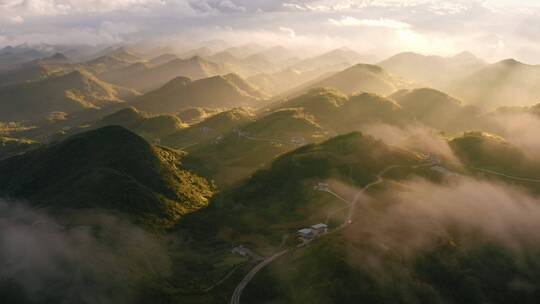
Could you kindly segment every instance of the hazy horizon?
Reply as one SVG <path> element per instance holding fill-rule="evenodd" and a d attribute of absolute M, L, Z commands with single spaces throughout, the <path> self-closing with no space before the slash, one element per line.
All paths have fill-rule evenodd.
<path fill-rule="evenodd" d="M 462 51 L 468 51 L 490 62 L 511 58 L 531 64 L 540 63 L 536 56 L 540 48 L 536 42 L 540 37 L 540 4 L 535 1 L 464 1 L 418 0 L 405 1 L 389 0 L 250 1 L 244 0 L 117 0 L 113 1 L 35 0 L 2 0 L 0 4 L 0 46 L 26 44 L 78 45 L 143 45 L 155 47 L 172 46 L 180 51 L 196 47 L 202 42 L 217 39 L 222 40 L 233 46 L 254 42 L 263 46 L 281 45 L 310 55 L 341 47 L 348 47 L 362 54 L 375 55 L 379 60 L 397 53 L 407 51 L 431 55 L 451 56 Z"/>

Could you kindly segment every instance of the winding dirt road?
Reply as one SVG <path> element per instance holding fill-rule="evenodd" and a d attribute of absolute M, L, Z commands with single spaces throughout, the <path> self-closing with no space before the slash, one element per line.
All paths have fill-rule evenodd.
<path fill-rule="evenodd" d="M 261 262 L 251 270 L 237 286 L 231 298 L 230 304 L 240 304 L 240 298 L 242 293 L 245 288 L 258 272 L 273 261 L 283 255 L 290 251 L 287 249 L 270 256 Z"/>

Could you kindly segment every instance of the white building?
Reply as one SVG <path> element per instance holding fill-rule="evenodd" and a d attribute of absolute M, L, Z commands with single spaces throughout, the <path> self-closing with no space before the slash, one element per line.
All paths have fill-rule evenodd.
<path fill-rule="evenodd" d="M 315 236 L 314 231 L 310 228 L 305 228 L 298 231 L 297 232 L 298 236 L 301 238 L 310 239 L 314 237 Z"/>
<path fill-rule="evenodd" d="M 316 236 L 320 235 L 325 234 L 328 232 L 328 227 L 326 224 L 321 223 L 311 226 L 311 228 L 313 232 Z"/>
<path fill-rule="evenodd" d="M 320 182 L 318 183 L 314 186 L 314 190 L 323 191 L 329 191 L 330 189 L 330 185 L 327 183 Z"/>
<path fill-rule="evenodd" d="M 297 231 L 297 234 L 300 240 L 303 241 L 311 240 L 328 232 L 328 227 L 326 224 L 320 223 L 312 226 L 308 228 L 304 228 L 300 230 Z"/>
<path fill-rule="evenodd" d="M 240 256 L 245 257 L 252 256 L 252 251 L 247 248 L 241 245 L 236 247 L 235 246 L 232 250 L 232 253 Z"/>

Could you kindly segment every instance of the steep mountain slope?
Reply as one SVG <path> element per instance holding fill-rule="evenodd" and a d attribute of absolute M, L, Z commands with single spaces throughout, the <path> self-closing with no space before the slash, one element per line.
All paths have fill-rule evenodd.
<path fill-rule="evenodd" d="M 0 136 L 0 160 L 25 152 L 38 147 L 39 143 L 32 140 L 17 138 L 12 138 L 8 137 Z"/>
<path fill-rule="evenodd" d="M 189 108 L 178 113 L 176 116 L 180 118 L 182 122 L 187 123 L 185 124 L 192 125 L 198 123 L 207 119 L 214 115 L 220 113 L 220 110 L 215 109 L 196 107 L 192 107 L 194 108 Z"/>
<path fill-rule="evenodd" d="M 327 87 L 335 89 L 346 94 L 350 94 L 363 92 L 372 93 L 383 95 L 387 95 L 392 93 L 399 89 L 412 86 L 412 84 L 388 74 L 385 70 L 380 67 L 374 65 L 358 64 L 349 68 L 323 79 L 308 84 L 284 94 L 288 96 L 297 96 L 311 88 L 322 87 Z"/>
<path fill-rule="evenodd" d="M 280 243 L 283 235 L 297 227 L 301 227 L 307 223 L 324 221 L 328 207 L 337 207 L 327 200 L 321 199 L 318 192 L 311 187 L 318 182 L 333 179 L 351 183 L 360 187 L 376 180 L 376 175 L 386 167 L 392 165 L 405 165 L 417 163 L 417 159 L 402 151 L 394 150 L 368 136 L 363 136 L 358 132 L 329 139 L 322 143 L 305 146 L 280 156 L 267 167 L 257 172 L 245 182 L 217 196 L 207 209 L 197 214 L 187 217 L 183 225 L 200 225 L 206 228 L 199 230 L 207 233 L 203 237 L 224 237 L 228 239 L 241 239 L 253 241 L 255 245 L 263 247 L 270 242 Z M 227 234 L 215 235 L 226 228 Z M 235 210 L 234 214 L 229 212 L 231 208 Z M 325 202 L 331 206 L 324 206 Z"/>
<path fill-rule="evenodd" d="M 132 51 L 123 47 L 115 49 L 105 50 L 100 57 L 93 59 L 83 63 L 83 67 L 96 74 L 97 75 L 125 68 L 135 63 L 144 61 L 144 59 L 136 54 Z"/>
<path fill-rule="evenodd" d="M 143 91 L 147 91 L 151 89 L 155 89 L 163 85 L 174 78 L 181 76 L 196 80 L 197 79 L 205 78 L 216 75 L 224 74 L 227 72 L 226 68 L 218 64 L 206 60 L 201 57 L 196 56 L 189 59 L 174 59 L 160 65 L 154 66 L 148 66 L 142 63 L 131 65 L 119 70 L 104 74 L 99 76 L 110 82 L 126 87 L 132 88 Z"/>
<path fill-rule="evenodd" d="M 78 70 L 67 74 L 48 78 L 44 80 L 37 82 L 7 87 L 0 89 L 0 119 L 5 121 L 24 120 L 32 120 L 45 119 L 52 112 L 57 111 L 69 113 L 82 110 L 88 108 L 97 108 L 121 102 L 126 99 L 136 96 L 136 92 L 109 84 L 98 79 L 91 74 L 82 70 Z"/>
<path fill-rule="evenodd" d="M 179 118 L 173 115 L 149 115 L 141 112 L 133 108 L 128 108 L 112 114 L 103 118 L 98 124 L 105 126 L 108 125 L 120 125 L 134 132 L 140 136 L 148 140 L 159 140 L 185 127 L 185 126 Z M 124 116 L 128 116 L 126 121 L 122 121 Z"/>
<path fill-rule="evenodd" d="M 220 136 L 229 132 L 234 129 L 241 127 L 254 120 L 256 115 L 249 110 L 242 108 L 236 108 L 231 110 L 222 112 L 211 116 L 206 119 L 187 128 L 178 131 L 170 135 L 163 139 L 162 144 L 175 148 L 185 148 L 199 143 L 203 143 L 215 139 Z"/>
<path fill-rule="evenodd" d="M 379 304 L 400 303 L 474 303 L 481 301 L 500 304 L 517 301 L 521 303 L 535 303 L 537 291 L 528 289 L 514 289 L 513 282 L 519 277 L 522 284 L 533 286 L 539 284 L 536 264 L 539 258 L 536 245 L 527 247 L 525 257 L 521 260 L 512 248 L 499 242 L 491 242 L 451 233 L 452 227 L 443 224 L 436 229 L 444 231 L 426 236 L 432 240 L 431 246 L 413 253 L 412 258 L 398 243 L 404 243 L 399 240 L 389 246 L 381 244 L 378 238 L 385 238 L 369 230 L 379 220 L 389 220 L 380 209 L 374 206 L 363 211 L 367 214 L 361 218 L 346 231 L 326 236 L 320 240 L 277 259 L 255 277 L 241 295 L 243 301 L 257 303 L 263 294 L 266 300 L 277 303 L 368 303 Z M 388 225 L 395 228 L 389 232 L 396 235 L 405 235 L 402 221 L 396 220 Z M 418 222 L 418 217 L 410 221 Z"/>
<path fill-rule="evenodd" d="M 486 65 L 484 62 L 470 53 L 464 52 L 451 57 L 429 56 L 408 52 L 410 53 L 401 53 L 391 57 L 377 64 L 391 73 L 399 76 L 419 83 L 422 85 L 441 89 L 447 87 L 453 80 L 467 76 L 478 70 Z"/>
<path fill-rule="evenodd" d="M 27 46 L 22 45 L 18 46 L 7 46 L 1 49 L 0 50 L 0 72 L 11 70 L 16 68 L 23 64 L 37 59 L 46 57 L 51 54 L 47 52 L 29 47 Z"/>
<path fill-rule="evenodd" d="M 113 209 L 127 212 L 138 218 L 165 224 L 176 220 L 187 213 L 205 206 L 212 193 L 211 188 L 206 181 L 182 169 L 179 155 L 169 150 L 152 146 L 136 135 L 120 127 L 107 127 L 74 136 L 64 141 L 41 148 L 0 162 L 0 193 L 5 196 L 30 200 L 33 204 L 57 207 L 78 208 L 98 208 Z"/>
<path fill-rule="evenodd" d="M 155 113 L 174 113 L 192 107 L 201 107 L 216 108 L 246 106 L 259 106 L 265 95 L 246 83 L 240 78 L 233 74 L 222 76 L 217 76 L 193 81 L 184 77 L 179 77 L 169 82 L 159 89 L 148 93 L 135 100 L 132 104 L 139 109 Z"/>
<path fill-rule="evenodd" d="M 3 87 L 17 84 L 37 81 L 45 79 L 48 77 L 56 75 L 61 75 L 72 71 L 75 69 L 75 65 L 70 64 L 66 57 L 61 54 L 55 54 L 53 56 L 41 59 L 37 59 L 14 66 L 10 69 L 4 72 L 0 71 L 0 88 Z"/>
<path fill-rule="evenodd" d="M 336 133 L 347 133 L 352 131 L 363 125 L 380 122 L 391 124 L 399 125 L 410 121 L 409 116 L 392 100 L 375 94 L 365 93 L 356 94 L 349 97 L 335 90 L 322 88 L 315 88 L 298 97 L 285 102 L 273 105 L 270 109 L 291 108 L 301 108 L 307 113 L 313 116 L 316 121 L 327 130 Z"/>
<path fill-rule="evenodd" d="M 488 109 L 492 109 L 502 106 L 517 106 L 530 105 L 537 102 L 540 98 L 540 66 L 527 65 L 511 59 L 509 59 L 488 66 L 481 69 L 470 75 L 457 80 L 449 86 L 448 91 L 458 97 L 469 103 Z"/>
<path fill-rule="evenodd" d="M 431 88 L 420 88 L 422 89 L 404 90 L 399 91 L 388 97 L 394 100 L 401 106 L 403 110 L 407 112 L 418 121 L 426 125 L 442 131 L 451 131 L 464 130 L 475 125 L 478 121 L 479 111 L 472 107 L 463 105 L 463 102 L 444 93 Z"/>
<path fill-rule="evenodd" d="M 323 139 L 327 135 L 322 127 L 316 123 L 312 117 L 306 114 L 300 109 L 283 109 L 265 115 L 250 123 L 242 125 L 237 129 L 223 134 L 210 142 L 203 142 L 187 149 L 189 153 L 185 164 L 202 175 L 214 179 L 219 186 L 229 186 L 247 177 L 260 167 L 269 162 L 279 155 L 306 144 Z"/>
<path fill-rule="evenodd" d="M 519 177 L 528 177 L 532 178 L 537 177 L 540 169 L 540 162 L 529 157 L 521 150 L 504 139 L 498 136 L 482 132 L 467 132 L 460 136 L 456 137 L 450 141 L 450 146 L 462 162 L 470 167 L 484 169 Z"/>
<path fill-rule="evenodd" d="M 153 115 L 138 110 L 133 107 L 119 107 L 121 110 L 113 111 L 111 107 L 104 111 L 97 110 L 94 115 L 87 115 L 83 118 L 71 117 L 57 123 L 45 124 L 26 134 L 45 134 L 36 138 L 41 138 L 45 137 L 48 142 L 61 140 L 76 134 L 109 126 L 121 126 L 138 135 L 151 143 L 160 143 L 161 139 L 182 129 L 187 127 L 176 115 Z"/>

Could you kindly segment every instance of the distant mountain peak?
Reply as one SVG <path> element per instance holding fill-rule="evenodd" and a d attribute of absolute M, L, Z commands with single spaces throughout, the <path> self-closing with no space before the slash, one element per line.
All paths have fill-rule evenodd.
<path fill-rule="evenodd" d="M 207 61 L 204 58 L 199 55 L 195 55 L 187 60 L 194 62 L 198 62 Z"/>
<path fill-rule="evenodd" d="M 55 61 L 69 61 L 69 58 L 62 53 L 58 52 L 54 54 L 46 59 L 46 60 Z"/>
<path fill-rule="evenodd" d="M 458 59 L 478 59 L 472 52 L 468 51 L 463 51 L 453 56 L 453 58 Z"/>
<path fill-rule="evenodd" d="M 356 64 L 349 69 L 362 69 L 367 70 L 371 72 L 378 73 L 383 73 L 384 71 L 384 69 L 377 65 L 366 64 L 360 63 L 361 64 Z"/>
<path fill-rule="evenodd" d="M 520 62 L 515 59 L 511 58 L 503 60 L 502 60 L 497 63 L 498 64 L 508 66 L 512 66 L 525 65 L 524 63 Z"/>
<path fill-rule="evenodd" d="M 164 88 L 171 87 L 175 87 L 184 86 L 192 82 L 190 78 L 182 76 L 179 76 L 175 78 L 166 83 L 163 87 Z"/>

